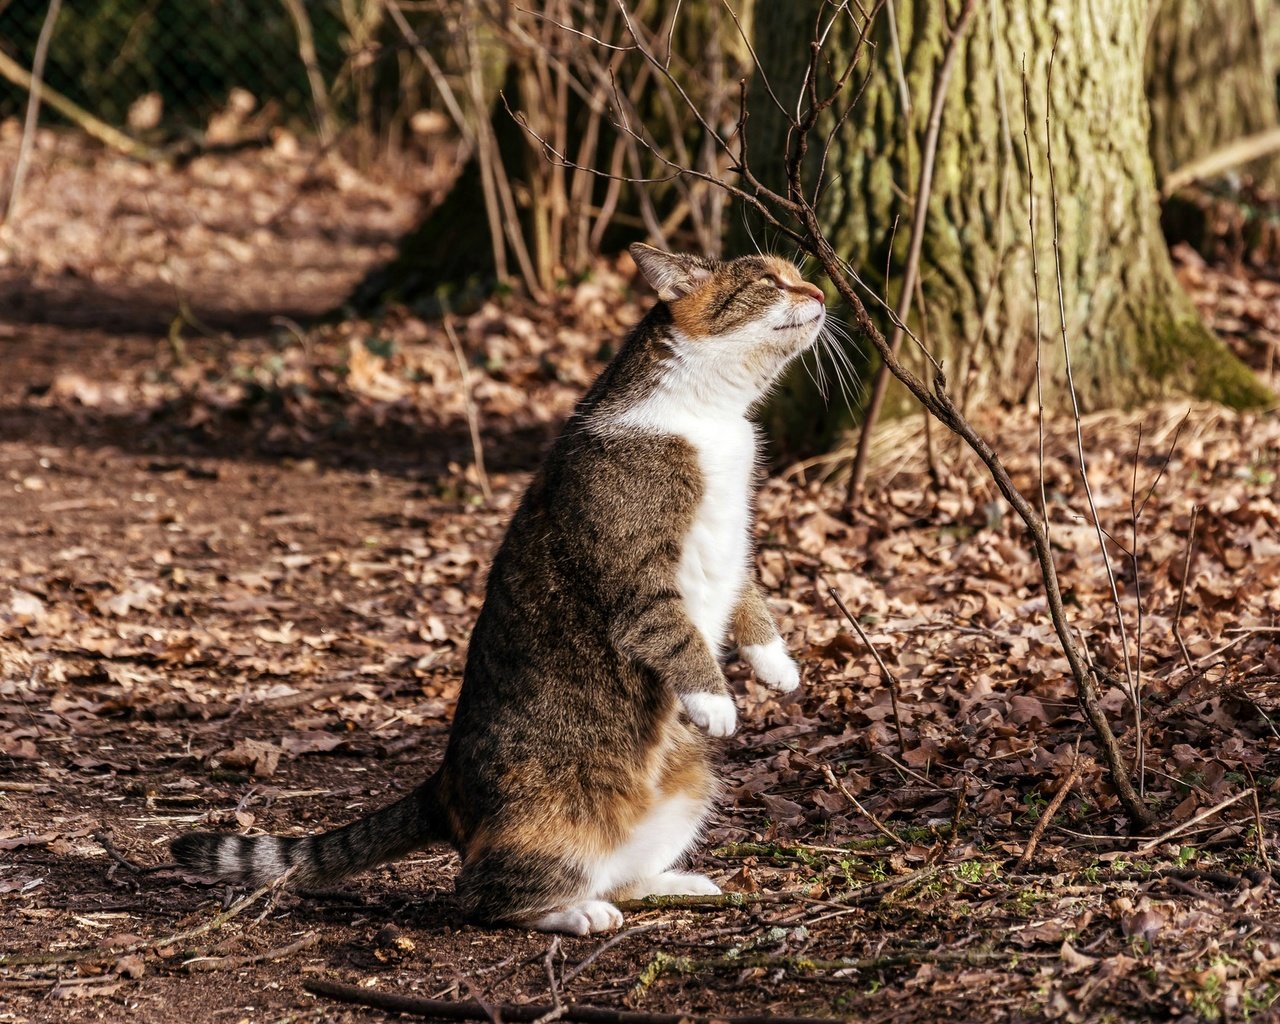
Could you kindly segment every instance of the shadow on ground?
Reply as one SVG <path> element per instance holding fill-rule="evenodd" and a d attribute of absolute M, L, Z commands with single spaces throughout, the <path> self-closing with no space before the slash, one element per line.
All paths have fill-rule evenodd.
<path fill-rule="evenodd" d="M 234 348 L 261 344 L 267 357 L 275 351 L 268 337 L 319 322 L 304 310 L 247 309 L 204 302 L 192 310 L 199 327 L 183 324 L 177 343 L 168 334 L 178 312 L 176 296 L 153 288 L 103 287 L 88 281 L 64 278 L 55 286 L 24 286 L 20 274 L 0 278 L 0 359 L 6 370 L 0 381 L 0 443 L 116 450 L 158 459 L 215 458 L 259 462 L 308 459 L 323 467 L 372 470 L 428 481 L 474 459 L 470 431 L 464 418 L 441 417 L 436 409 L 422 414 L 408 402 L 358 403 L 340 385 L 306 389 L 246 382 L 234 400 L 220 404 L 190 390 L 168 388 L 157 402 L 130 404 L 138 381 L 156 380 L 179 360 L 209 365 L 210 380 L 226 370 L 225 357 Z M 488 468 L 497 473 L 531 471 L 560 424 L 554 421 L 517 428 L 505 420 L 480 426 Z M 68 379 L 81 380 L 94 397 L 89 403 L 59 391 Z"/>

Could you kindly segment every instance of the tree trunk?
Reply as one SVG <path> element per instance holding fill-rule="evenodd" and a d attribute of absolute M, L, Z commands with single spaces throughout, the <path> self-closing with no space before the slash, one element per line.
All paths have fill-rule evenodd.
<path fill-rule="evenodd" d="M 955 395 L 971 406 L 977 401 L 1025 402 L 1035 394 L 1037 341 L 1043 358 L 1047 403 L 1067 403 L 1057 305 L 1046 127 L 1047 112 L 1056 182 L 1063 299 L 1077 391 L 1084 409 L 1125 406 L 1174 390 L 1245 407 L 1275 398 L 1205 327 L 1176 282 L 1159 228 L 1143 81 L 1146 0 L 1084 0 L 1062 5 L 983 0 L 965 33 L 944 109 L 920 271 L 922 301 L 916 301 L 911 326 L 946 367 Z M 881 11 L 845 93 L 863 92 L 852 112 L 835 130 L 818 208 L 830 238 L 875 294 L 897 309 L 900 297 L 885 286 L 900 280 L 929 109 L 959 0 L 891 0 L 893 11 Z M 756 37 L 761 70 L 782 102 L 794 105 L 816 19 L 834 10 L 820 0 L 760 5 Z M 781 188 L 784 123 L 759 74 L 752 89 L 748 161 L 765 185 Z M 857 38 L 853 17 L 836 17 L 821 58 L 819 94 L 843 68 Z M 1028 123 L 1040 291 L 1039 332 L 1033 278 L 1021 73 L 1024 56 L 1030 107 Z M 904 353 L 921 372 L 925 364 L 909 341 Z M 834 123 L 834 113 L 818 124 L 823 138 Z M 1053 52 L 1052 86 L 1045 85 Z"/>
<path fill-rule="evenodd" d="M 1280 20 L 1271 0 L 1155 0 L 1146 55 L 1146 88 L 1151 110 L 1150 150 L 1158 183 L 1179 167 L 1241 137 L 1280 127 L 1280 108 L 1277 104 L 1275 54 L 1267 49 L 1265 32 L 1268 21 Z M 1270 157 L 1239 168 L 1270 188 L 1280 185 L 1280 159 Z"/>

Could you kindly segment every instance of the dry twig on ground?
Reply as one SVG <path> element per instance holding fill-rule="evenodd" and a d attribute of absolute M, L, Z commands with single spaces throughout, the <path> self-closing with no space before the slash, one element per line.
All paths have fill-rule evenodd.
<path fill-rule="evenodd" d="M 453 1002 L 405 996 L 321 979 L 305 982 L 307 991 L 341 1001 L 388 1011 L 446 1020 L 499 1020 L 531 1023 L 543 1019 L 558 1019 L 577 1024 L 713 1024 L 838 1024 L 834 1018 L 791 1017 L 766 1014 L 731 1016 L 678 1013 L 655 1013 L 612 1009 L 579 1004 L 548 1005 L 544 1004 L 506 1004 L 499 1006 L 485 1006 L 476 1001 Z"/>
<path fill-rule="evenodd" d="M 1052 799 L 1042 812 L 1014 868 L 1015 872 L 1022 872 L 1029 865 L 1044 832 L 1079 779 L 1086 764 L 1077 753 L 1069 772 Z"/>

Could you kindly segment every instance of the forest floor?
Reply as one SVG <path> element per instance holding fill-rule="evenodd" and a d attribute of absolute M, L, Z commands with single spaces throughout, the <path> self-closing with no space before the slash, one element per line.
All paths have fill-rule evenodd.
<path fill-rule="evenodd" d="M 935 435 L 932 471 L 917 423 L 884 430 L 867 511 L 844 517 L 842 487 L 817 465 L 778 467 L 760 496 L 759 571 L 806 681 L 797 699 L 776 699 L 732 662 L 743 726 L 724 746 L 724 794 L 695 862 L 737 898 L 716 905 L 634 908 L 617 937 L 563 938 L 465 924 L 452 898 L 453 853 L 429 849 L 324 894 L 265 893 L 219 917 L 227 894 L 164 866 L 168 839 L 197 825 L 298 834 L 345 822 L 398 796 L 428 774 L 441 752 L 488 561 L 542 449 L 645 301 L 620 262 L 540 306 L 505 298 L 463 311 L 449 324 L 468 368 L 465 387 L 446 325 L 401 311 L 378 321 L 313 321 L 391 250 L 416 213 L 409 190 L 282 147 L 164 169 L 144 168 L 43 134 L 25 205 L 0 242 L 0 1022 L 384 1020 L 304 989 L 321 978 L 377 992 L 501 1004 L 568 1002 L 654 1013 L 804 1015 L 873 1021 L 1273 1020 L 1280 993 L 1280 732 L 1280 417 L 1178 403 L 1085 418 L 1082 432 L 1130 649 L 1140 652 L 1146 798 L 1161 816 L 1159 835 L 1132 836 L 1094 755 L 1019 527 L 971 456 Z M 1080 483 L 1073 422 L 1048 419 L 1043 480 L 1070 615 L 1101 665 L 1123 674 L 1115 606 Z M 1273 382 L 1280 288 L 1276 269 L 1219 266 L 1182 253 L 1183 273 L 1209 316 Z M 1017 481 L 1038 493 L 1037 419 L 1023 412 L 981 421 Z M 828 587 L 840 594 L 897 680 L 898 709 L 875 661 L 832 603 Z M 1132 710 L 1119 684 L 1103 693 L 1127 759 L 1135 757 Z M 486 468 L 474 461 L 466 394 L 472 396 Z M 0 180 L 11 166 L 17 140 L 0 130 Z M 1072 786 L 1029 851 L 1050 799 Z"/>

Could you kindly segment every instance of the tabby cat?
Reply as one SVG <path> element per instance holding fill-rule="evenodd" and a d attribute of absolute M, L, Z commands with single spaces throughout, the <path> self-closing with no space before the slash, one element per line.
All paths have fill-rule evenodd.
<path fill-rule="evenodd" d="M 660 298 L 582 399 L 525 495 L 492 566 L 483 607 L 473 633 L 450 740 L 437 773 L 399 802 L 335 831 L 299 838 L 199 833 L 180 835 L 171 846 L 177 861 L 191 869 L 224 880 L 258 885 L 289 872 L 290 885 L 319 886 L 436 842 L 451 842 L 463 858 L 456 891 L 465 913 L 474 921 L 580 934 L 617 928 L 623 917 L 611 901 L 651 894 L 713 894 L 720 891 L 708 877 L 675 869 L 699 835 L 717 788 L 711 738 L 733 734 L 738 714 L 721 666 L 730 632 L 761 682 L 783 693 L 799 686 L 799 672 L 780 637 L 752 572 L 753 481 L 758 454 L 756 430 L 747 415 L 791 360 L 814 343 L 825 320 L 824 294 L 785 259 L 755 255 L 724 262 L 637 245 L 630 252 Z"/>

